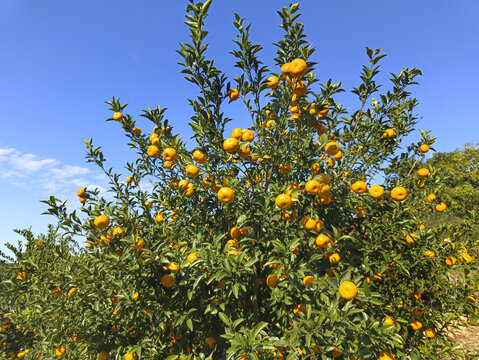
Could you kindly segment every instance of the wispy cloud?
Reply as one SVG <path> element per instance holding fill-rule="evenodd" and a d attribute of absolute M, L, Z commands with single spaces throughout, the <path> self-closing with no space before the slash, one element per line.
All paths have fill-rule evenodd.
<path fill-rule="evenodd" d="M 14 148 L 0 146 L 0 179 L 28 191 L 33 191 L 37 192 L 38 196 L 44 198 L 51 195 L 65 199 L 70 200 L 74 199 L 74 194 L 77 188 L 83 187 L 87 187 L 91 189 L 97 188 L 104 192 L 105 180 L 98 172 L 93 172 L 87 167 L 65 164 L 54 158 L 43 158 L 37 155 L 30 153 L 26 153 Z"/>

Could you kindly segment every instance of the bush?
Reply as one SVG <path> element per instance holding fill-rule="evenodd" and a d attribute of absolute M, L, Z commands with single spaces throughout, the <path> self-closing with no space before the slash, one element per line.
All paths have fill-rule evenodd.
<path fill-rule="evenodd" d="M 123 126 L 131 148 L 139 154 L 135 162 L 127 164 L 128 178 L 107 169 L 101 149 L 86 141 L 88 162 L 93 162 L 107 174 L 111 188 L 108 198 L 93 189 L 78 189 L 81 216 L 67 210 L 64 202 L 52 197 L 45 202 L 59 222 L 44 235 L 36 236 L 25 230 L 26 249 L 16 252 L 17 260 L 5 264 L 6 272 L 1 282 L 3 317 L 8 320 L 1 334 L 5 354 L 24 358 L 111 359 L 342 359 L 436 359 L 442 356 L 460 356 L 449 331 L 478 310 L 468 274 L 476 270 L 477 241 L 466 237 L 477 217 L 474 213 L 463 225 L 443 224 L 425 229 L 420 224 L 429 212 L 442 211 L 439 172 L 416 172 L 434 138 L 424 131 L 420 144 L 400 145 L 415 128 L 418 117 L 414 112 L 417 102 L 408 91 L 421 73 L 414 67 L 391 75 L 392 89 L 380 94 L 375 80 L 383 55 L 380 50 L 365 49 L 370 64 L 362 68 L 362 83 L 353 90 L 362 105 L 353 113 L 334 99 L 342 85 L 329 80 L 321 85 L 314 72 L 313 51 L 298 20 L 300 6 L 293 4 L 279 12 L 285 35 L 278 43 L 273 73 L 257 58 L 262 46 L 253 44 L 245 20 L 236 15 L 237 49 L 232 52 L 242 73 L 232 81 L 206 57 L 204 22 L 211 2 L 188 4 L 187 17 L 192 43 L 180 45 L 184 77 L 199 87 L 199 97 L 189 101 L 194 111 L 191 121 L 196 147 L 188 148 L 166 119 L 165 108 L 147 109 L 140 115 L 152 122 L 153 132 L 143 133 L 118 98 L 108 101 L 114 123 Z M 252 121 L 226 134 L 228 103 L 242 100 Z M 151 181 L 151 190 L 142 190 L 140 185 Z M 77 240 L 86 239 L 86 247 Z"/>

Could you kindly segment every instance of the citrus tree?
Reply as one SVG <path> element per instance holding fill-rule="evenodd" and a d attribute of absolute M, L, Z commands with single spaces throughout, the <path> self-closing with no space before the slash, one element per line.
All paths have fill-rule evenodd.
<path fill-rule="evenodd" d="M 391 77 L 391 89 L 380 93 L 376 79 L 384 53 L 366 48 L 368 63 L 362 68 L 360 85 L 351 91 L 359 97 L 360 107 L 353 111 L 335 100 L 342 84 L 328 80 L 321 83 L 315 71 L 314 48 L 307 42 L 296 3 L 279 11 L 284 37 L 276 43 L 277 53 L 270 69 L 259 60 L 261 46 L 253 43 L 245 20 L 236 14 L 234 24 L 238 32 L 232 54 L 241 73 L 231 80 L 207 58 L 205 21 L 211 2 L 189 2 L 186 18 L 192 40 L 179 48 L 185 78 L 198 87 L 198 97 L 190 100 L 194 146 L 187 146 L 169 123 L 166 110 L 158 106 L 140 114 L 151 122 L 151 132 L 143 132 L 118 98 L 108 101 L 114 124 L 122 126 L 137 159 L 126 165 L 127 175 L 121 175 L 108 168 L 102 150 L 86 140 L 88 162 L 96 164 L 109 178 L 110 194 L 101 194 L 95 189 L 78 189 L 79 209 L 70 213 L 65 203 L 53 197 L 45 202 L 58 221 L 45 235 L 35 236 L 25 230 L 26 246 L 7 267 L 1 283 L 4 328 L 0 334 L 5 356 L 32 359 L 243 359 L 436 359 L 446 356 L 460 356 L 460 347 L 455 344 L 450 331 L 477 313 L 474 284 L 468 280 L 470 272 L 476 270 L 477 240 L 467 236 L 477 217 L 473 216 L 460 226 L 445 224 L 427 229 L 422 222 L 428 212 L 444 213 L 448 207 L 441 197 L 441 175 L 432 166 L 422 167 L 424 156 L 432 147 L 435 139 L 423 131 L 421 142 L 403 145 L 407 135 L 415 130 L 417 100 L 409 93 L 421 71 L 405 68 Z M 251 118 L 234 121 L 240 126 L 227 133 L 229 102 L 242 101 Z"/>

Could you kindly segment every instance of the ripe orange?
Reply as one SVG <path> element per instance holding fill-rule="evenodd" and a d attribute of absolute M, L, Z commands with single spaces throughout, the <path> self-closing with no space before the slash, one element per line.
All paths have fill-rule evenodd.
<path fill-rule="evenodd" d="M 384 325 L 388 326 L 393 325 L 395 325 L 395 323 L 394 319 L 388 316 L 388 318 L 387 316 L 384 320 Z"/>
<path fill-rule="evenodd" d="M 239 146 L 239 140 L 233 137 L 231 137 L 226 139 L 225 139 L 223 143 L 223 149 L 227 151 L 228 153 L 232 153 L 237 150 Z"/>
<path fill-rule="evenodd" d="M 135 353 L 133 353 L 127 352 L 124 357 L 124 360 L 137 360 L 138 358 L 137 354 Z"/>
<path fill-rule="evenodd" d="M 173 165 L 173 161 L 164 161 L 163 164 L 164 167 L 168 169 L 170 169 Z"/>
<path fill-rule="evenodd" d="M 79 197 L 79 202 L 83 204 L 87 203 L 86 202 L 86 198 L 84 197 Z"/>
<path fill-rule="evenodd" d="M 421 321 L 415 320 L 410 323 L 411 328 L 416 331 L 421 329 L 423 326 L 424 325 L 420 322 Z"/>
<path fill-rule="evenodd" d="M 279 81 L 277 77 L 275 76 L 270 76 L 267 80 L 267 84 L 268 88 L 276 89 L 278 85 L 278 81 Z"/>
<path fill-rule="evenodd" d="M 316 180 L 311 180 L 306 183 L 305 188 L 306 191 L 311 194 L 316 194 L 320 191 L 321 187 L 320 183 Z"/>
<path fill-rule="evenodd" d="M 290 63 L 286 63 L 282 65 L 281 68 L 281 73 L 284 74 L 290 71 L 289 70 Z"/>
<path fill-rule="evenodd" d="M 447 259 L 446 257 L 445 263 L 449 266 L 453 266 L 456 262 L 457 261 L 455 257 L 448 257 Z"/>
<path fill-rule="evenodd" d="M 305 276 L 302 281 L 305 286 L 311 286 L 315 280 L 316 280 L 314 276 L 308 275 L 309 276 Z"/>
<path fill-rule="evenodd" d="M 247 129 L 243 129 L 242 132 L 241 140 L 247 142 L 252 142 L 254 139 L 254 134 L 251 130 Z"/>
<path fill-rule="evenodd" d="M 320 248 L 324 248 L 328 246 L 332 246 L 333 244 L 332 239 L 328 236 L 324 234 L 321 234 L 316 237 L 315 242 L 316 246 L 317 246 Z"/>
<path fill-rule="evenodd" d="M 185 169 L 186 175 L 190 178 L 196 178 L 199 174 L 199 170 L 196 166 L 192 164 L 188 164 Z"/>
<path fill-rule="evenodd" d="M 66 350 L 65 346 L 60 346 L 59 348 L 55 349 L 55 355 L 58 357 L 62 357 L 66 355 Z"/>
<path fill-rule="evenodd" d="M 419 224 L 417 227 L 418 230 L 424 230 L 425 229 L 425 225 L 423 224 Z"/>
<path fill-rule="evenodd" d="M 433 329 L 431 328 L 429 328 L 425 330 L 425 333 L 426 337 L 430 338 L 434 338 L 436 334 L 436 331 Z"/>
<path fill-rule="evenodd" d="M 153 158 L 158 158 L 160 153 L 160 152 L 159 148 L 155 145 L 150 145 L 147 150 L 148 157 L 149 156 Z"/>
<path fill-rule="evenodd" d="M 234 130 L 233 128 L 232 135 L 230 135 L 234 138 L 238 139 L 238 140 L 242 138 L 242 129 L 240 128 L 235 128 Z"/>
<path fill-rule="evenodd" d="M 365 182 L 361 181 L 355 181 L 357 182 L 353 183 L 351 187 L 352 191 L 358 194 L 362 194 L 362 193 L 366 192 L 367 188 L 367 186 Z"/>
<path fill-rule="evenodd" d="M 85 193 L 85 189 L 81 188 L 79 189 L 78 189 L 76 194 L 78 195 L 76 196 L 83 197 L 84 197 Z"/>
<path fill-rule="evenodd" d="M 187 261 L 191 264 L 197 260 L 198 258 L 197 254 L 194 252 L 190 253 L 187 257 Z"/>
<path fill-rule="evenodd" d="M 428 203 L 429 202 L 432 202 L 436 200 L 436 195 L 434 194 L 429 194 L 427 198 Z"/>
<path fill-rule="evenodd" d="M 278 281 L 278 276 L 275 274 L 270 274 L 269 276 L 268 274 L 266 281 L 266 285 L 271 288 L 275 287 L 277 285 Z"/>
<path fill-rule="evenodd" d="M 435 253 L 433 252 L 434 251 L 426 250 L 424 254 L 427 257 L 433 258 L 435 257 Z"/>
<path fill-rule="evenodd" d="M 214 337 L 210 336 L 211 337 L 206 338 L 205 343 L 209 345 L 212 348 L 215 343 L 216 343 L 216 339 Z"/>
<path fill-rule="evenodd" d="M 132 177 L 130 176 L 128 176 L 125 181 L 127 182 L 125 183 L 129 183 L 128 184 L 132 182 Z"/>
<path fill-rule="evenodd" d="M 232 102 L 233 101 L 237 100 L 239 97 L 239 91 L 235 88 L 231 89 L 230 88 L 229 97 Z"/>
<path fill-rule="evenodd" d="M 275 200 L 275 203 L 280 209 L 285 210 L 290 208 L 292 204 L 292 200 L 290 196 L 287 194 L 281 194 L 277 196 Z"/>
<path fill-rule="evenodd" d="M 429 146 L 427 144 L 423 144 L 419 147 L 422 153 L 425 153 L 429 151 Z"/>
<path fill-rule="evenodd" d="M 113 115 L 113 119 L 117 121 L 121 121 L 123 117 L 123 114 L 120 112 L 115 112 Z"/>
<path fill-rule="evenodd" d="M 369 190 L 369 194 L 371 198 L 375 199 L 379 199 L 380 198 L 384 195 L 384 189 L 379 185 L 372 185 Z"/>
<path fill-rule="evenodd" d="M 175 282 L 174 278 L 169 274 L 164 274 L 161 278 L 161 284 L 166 287 L 170 287 L 174 286 Z"/>
<path fill-rule="evenodd" d="M 438 203 L 435 207 L 436 211 L 441 212 L 445 211 L 447 207 L 447 205 L 443 202 Z"/>
<path fill-rule="evenodd" d="M 340 284 L 339 289 L 339 293 L 341 297 L 347 300 L 354 299 L 357 295 L 358 291 L 356 286 L 353 282 L 349 281 L 345 281 Z"/>
<path fill-rule="evenodd" d="M 293 313 L 298 317 L 304 314 L 306 314 L 306 308 L 305 304 L 301 304 L 303 303 L 299 304 L 293 308 Z"/>
<path fill-rule="evenodd" d="M 430 171 L 428 171 L 430 170 L 426 168 L 422 168 L 417 171 L 417 172 L 420 177 L 423 178 L 428 176 Z"/>
<path fill-rule="evenodd" d="M 386 131 L 386 133 L 388 137 L 392 137 L 395 136 L 396 133 L 394 129 L 390 128 L 389 127 Z"/>
<path fill-rule="evenodd" d="M 68 292 L 68 296 L 70 297 L 73 297 L 77 295 L 78 292 L 76 287 L 71 288 Z"/>
<path fill-rule="evenodd" d="M 103 351 L 98 354 L 98 360 L 106 360 L 110 357 L 110 353 L 106 351 Z"/>
<path fill-rule="evenodd" d="M 223 187 L 221 188 L 220 188 L 217 194 L 218 198 L 219 201 L 226 204 L 233 202 L 235 198 L 235 194 L 234 190 L 228 187 Z"/>
<path fill-rule="evenodd" d="M 380 353 L 379 360 L 395 360 L 395 356 L 385 351 L 381 351 Z"/>
<path fill-rule="evenodd" d="M 406 242 L 409 244 L 413 244 L 418 238 L 416 234 L 412 233 L 410 233 L 410 234 L 406 236 Z"/>
<path fill-rule="evenodd" d="M 473 261 L 473 259 L 469 254 L 465 253 L 460 256 L 460 260 L 464 263 L 469 264 Z"/>
<path fill-rule="evenodd" d="M 333 253 L 333 254 L 329 256 L 329 260 L 331 264 L 335 264 L 339 263 L 340 259 L 340 255 L 337 253 Z"/>
<path fill-rule="evenodd" d="M 170 147 L 164 149 L 162 154 L 165 161 L 172 161 L 176 160 L 177 156 L 177 152 L 174 148 Z"/>
<path fill-rule="evenodd" d="M 94 221 L 94 225 L 99 229 L 103 229 L 109 226 L 109 217 L 105 215 L 100 215 L 96 217 Z"/>
<path fill-rule="evenodd" d="M 240 235 L 241 237 L 241 232 L 239 228 L 235 226 L 236 227 L 231 228 L 230 233 L 230 234 L 233 239 L 237 239 Z"/>
<path fill-rule="evenodd" d="M 302 96 L 306 95 L 307 91 L 307 87 L 305 83 L 302 81 L 298 82 L 297 82 L 293 85 L 295 93 L 298 96 Z"/>
<path fill-rule="evenodd" d="M 407 196 L 407 191 L 404 187 L 400 186 L 396 187 L 394 187 L 391 191 L 391 196 L 394 200 L 399 201 L 400 201 L 404 200 Z"/>
<path fill-rule="evenodd" d="M 200 164 L 202 164 L 206 163 L 207 159 L 207 155 L 199 150 L 195 150 L 193 154 L 193 157 L 196 162 Z"/>
<path fill-rule="evenodd" d="M 231 239 L 227 241 L 226 247 L 230 248 L 233 247 L 239 249 L 239 245 L 238 241 Z"/>
<path fill-rule="evenodd" d="M 279 168 L 279 172 L 283 175 L 288 175 L 291 171 L 292 169 L 290 165 L 281 165 Z"/>
<path fill-rule="evenodd" d="M 339 148 L 339 144 L 337 142 L 333 141 L 326 143 L 325 149 L 326 153 L 332 156 L 336 155 L 340 150 Z"/>
<path fill-rule="evenodd" d="M 249 156 L 251 151 L 251 149 L 249 145 L 245 145 L 237 150 L 237 153 L 240 158 L 245 158 Z"/>
<path fill-rule="evenodd" d="M 292 60 L 289 64 L 287 71 L 295 78 L 299 78 L 303 76 L 306 73 L 307 69 L 307 65 L 305 61 L 305 60 L 299 58 Z"/>

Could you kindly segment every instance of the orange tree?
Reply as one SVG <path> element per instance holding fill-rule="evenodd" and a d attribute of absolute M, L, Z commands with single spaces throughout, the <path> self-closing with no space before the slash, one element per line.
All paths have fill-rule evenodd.
<path fill-rule="evenodd" d="M 188 148 L 166 119 L 165 108 L 146 109 L 141 116 L 152 122 L 152 132 L 144 134 L 117 98 L 109 102 L 113 115 L 109 120 L 119 123 L 139 157 L 127 166 L 127 178 L 107 169 L 101 148 L 86 140 L 87 158 L 105 172 L 112 188 L 106 198 L 95 189 L 78 189 L 81 216 L 53 197 L 45 202 L 58 221 L 45 235 L 35 236 L 26 231 L 26 246 L 8 266 L 1 284 L 3 318 L 18 326 L 14 334 L 8 326 L 0 335 L 5 344 L 5 356 L 53 359 L 265 359 L 437 359 L 443 356 L 460 356 L 450 328 L 461 324 L 462 314 L 472 319 L 477 310 L 473 284 L 468 281 L 468 274 L 476 268 L 477 241 L 466 236 L 477 219 L 474 215 L 459 227 L 448 224 L 426 229 L 421 220 L 430 212 L 448 211 L 441 197 L 441 175 L 432 166 L 420 168 L 435 139 L 423 131 L 421 142 L 400 146 L 417 123 L 416 101 L 408 91 L 421 71 L 405 68 L 391 77 L 392 88 L 380 94 L 376 78 L 383 53 L 367 48 L 368 65 L 362 67 L 361 84 L 352 91 L 360 99 L 360 107 L 352 112 L 334 99 L 341 87 L 329 80 L 321 84 L 314 72 L 313 47 L 307 42 L 295 3 L 279 11 L 284 37 L 278 43 L 272 72 L 257 58 L 262 47 L 253 43 L 243 19 L 236 14 L 237 48 L 232 53 L 241 72 L 232 81 L 207 58 L 204 23 L 211 2 L 191 3 L 186 7 L 191 43 L 179 45 L 185 78 L 199 87 L 199 97 L 189 100 L 194 112 L 190 122 L 196 144 Z M 242 100 L 251 119 L 226 134 L 228 103 Z M 150 180 L 149 191 L 139 187 Z"/>

